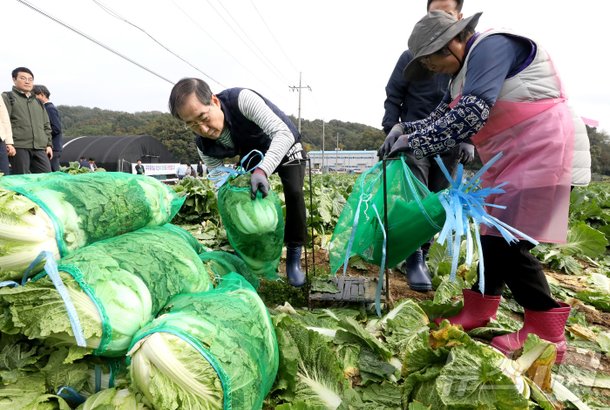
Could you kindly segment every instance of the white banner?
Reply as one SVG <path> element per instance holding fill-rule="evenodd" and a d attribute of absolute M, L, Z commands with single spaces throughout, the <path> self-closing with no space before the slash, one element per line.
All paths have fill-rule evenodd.
<path fill-rule="evenodd" d="M 181 164 L 177 163 L 143 163 L 145 170 L 145 175 L 158 175 L 175 176 L 176 168 Z M 132 163 L 131 165 L 132 173 L 136 175 L 135 166 L 138 164 Z"/>

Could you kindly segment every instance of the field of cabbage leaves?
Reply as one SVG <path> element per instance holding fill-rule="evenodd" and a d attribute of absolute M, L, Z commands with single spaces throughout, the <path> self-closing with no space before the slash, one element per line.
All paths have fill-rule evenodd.
<path fill-rule="evenodd" d="M 275 385 L 265 402 L 266 408 L 296 409 L 319 408 L 439 409 L 444 408 L 514 409 L 519 408 L 559 408 L 598 409 L 610 407 L 610 219 L 610 184 L 601 182 L 573 190 L 571 201 L 569 241 L 561 245 L 539 245 L 534 252 L 544 265 L 554 296 L 572 305 L 573 309 L 567 325 L 568 353 L 563 365 L 555 365 L 541 354 L 530 363 L 512 366 L 520 369 L 517 382 L 506 375 L 498 358 L 486 350 L 484 342 L 495 335 L 519 329 L 523 311 L 506 290 L 496 322 L 467 334 L 453 327 L 430 330 L 427 319 L 459 310 L 461 289 L 475 280 L 475 267 L 460 266 L 457 283 L 448 281 L 451 262 L 442 246 L 434 243 L 427 262 L 432 272 L 435 291 L 424 294 L 409 291 L 403 277 L 396 268 L 391 272 L 390 293 L 394 297 L 387 309 L 394 308 L 389 315 L 377 318 L 371 306 L 347 305 L 321 306 L 311 311 L 298 308 L 307 306 L 307 294 L 280 282 L 262 283 L 259 293 L 272 310 L 281 350 L 280 369 Z M 315 269 L 309 259 L 310 277 L 314 287 L 329 274 L 327 247 L 336 221 L 357 176 L 341 174 L 313 175 L 312 188 L 312 203 L 309 228 L 314 236 Z M 189 192 L 189 198 L 177 218 L 205 245 L 214 248 L 228 248 L 207 180 L 183 181 L 175 190 Z M 379 269 L 353 257 L 348 272 L 370 277 L 376 277 Z M 272 180 L 272 188 L 281 193 L 279 180 Z M 529 386 L 525 395 L 523 384 Z"/>
<path fill-rule="evenodd" d="M 399 267 L 389 271 L 389 298 L 377 313 L 374 304 L 322 303 L 309 300 L 310 292 L 333 292 L 328 251 L 332 233 L 357 176 L 341 174 L 316 175 L 306 181 L 310 241 L 306 254 L 309 282 L 304 288 L 291 288 L 283 278 L 283 257 L 278 281 L 253 278 L 249 265 L 233 253 L 219 214 L 217 196 L 209 179 L 186 178 L 171 188 L 147 177 L 95 172 L 72 179 L 61 173 L 0 180 L 0 271 L 4 276 L 0 289 L 0 408 L 29 409 L 264 409 L 610 409 L 610 183 L 597 183 L 572 191 L 569 236 L 566 245 L 539 245 L 533 253 L 543 263 L 554 297 L 573 306 L 566 328 L 568 351 L 564 364 L 555 365 L 555 346 L 531 335 L 516 356 L 508 359 L 487 344 L 492 337 L 520 329 L 523 311 L 506 290 L 496 320 L 467 333 L 445 321 L 438 326 L 430 319 L 451 315 L 461 309 L 461 290 L 476 280 L 476 261 L 467 267 L 464 248 L 460 254 L 457 280 L 449 280 L 452 262 L 442 244 L 433 243 L 426 261 L 433 275 L 434 292 L 411 292 Z M 374 283 L 380 269 L 356 257 L 350 259 L 347 274 L 366 277 Z M 284 207 L 281 183 L 272 176 L 271 184 Z M 70 250 L 55 263 L 54 247 Z"/>

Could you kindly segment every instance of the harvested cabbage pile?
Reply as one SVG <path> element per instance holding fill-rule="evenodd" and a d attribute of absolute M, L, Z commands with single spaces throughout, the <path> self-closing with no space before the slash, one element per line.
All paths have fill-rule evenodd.
<path fill-rule="evenodd" d="M 76 345 L 75 320 L 79 323 L 87 347 L 94 350 L 97 355 L 116 356 L 125 354 L 133 336 L 139 328 L 151 320 L 174 295 L 187 292 L 202 292 L 212 288 L 212 280 L 198 256 L 201 249 L 190 235 L 180 228 L 169 224 L 161 227 L 145 228 L 92 244 L 78 250 L 60 261 L 57 269 L 76 312 L 71 314 L 55 283 L 46 271 L 23 286 L 0 288 L 0 331 L 11 334 L 22 334 L 32 339 L 46 339 Z"/>

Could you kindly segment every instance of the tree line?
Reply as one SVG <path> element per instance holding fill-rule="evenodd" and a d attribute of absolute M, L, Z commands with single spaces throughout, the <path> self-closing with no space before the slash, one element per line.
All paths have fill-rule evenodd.
<path fill-rule="evenodd" d="M 176 120 L 169 113 L 155 112 L 145 112 L 129 113 L 77 106 L 59 105 L 58 109 L 60 113 L 65 137 L 108 135 L 122 136 L 129 135 L 151 135 L 164 144 L 175 157 L 177 161 L 184 160 L 194 163 L 199 160 L 191 131 L 187 130 L 181 122 Z M 377 150 L 384 140 L 385 136 L 381 129 L 357 123 L 331 120 L 323 124 L 322 120 L 302 120 L 301 125 L 302 141 L 306 150 L 321 150 L 323 146 L 326 151 L 331 151 L 337 148 L 344 150 Z M 610 176 L 610 134 L 587 126 L 591 147 L 593 174 Z M 480 161 L 471 165 L 475 169 L 480 168 Z M 291 116 L 296 125 L 298 120 Z"/>

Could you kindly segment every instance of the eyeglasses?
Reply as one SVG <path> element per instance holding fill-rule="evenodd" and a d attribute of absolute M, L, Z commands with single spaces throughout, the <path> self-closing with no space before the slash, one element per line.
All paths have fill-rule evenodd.
<path fill-rule="evenodd" d="M 16 77 L 20 80 L 24 82 L 32 82 L 34 81 L 33 77 L 32 77 L 18 76 L 20 77 Z"/>
<path fill-rule="evenodd" d="M 197 129 L 203 125 L 204 125 L 209 122 L 210 118 L 208 116 L 210 109 L 207 110 L 207 111 L 200 114 L 199 119 L 187 122 L 184 123 L 186 128 L 189 129 Z"/>

